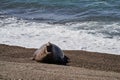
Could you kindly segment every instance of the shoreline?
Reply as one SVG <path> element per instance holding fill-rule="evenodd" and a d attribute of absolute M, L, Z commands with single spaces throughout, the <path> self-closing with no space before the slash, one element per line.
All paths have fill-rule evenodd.
<path fill-rule="evenodd" d="M 86 50 L 82 50 L 74 49 L 76 50 L 72 49 L 61 49 L 64 51 L 82 51 L 95 53 L 106 54 L 111 55 L 115 55 L 120 56 L 120 54 L 118 53 L 114 53 L 110 52 L 112 53 L 108 52 L 102 52 L 98 51 Z M 35 48 L 37 47 L 33 48 L 35 47 L 27 47 L 18 45 L 6 44 L 1 44 L 0 42 L 0 45 L 5 45 L 9 46 L 22 47 L 28 49 L 39 49 L 41 47 Z"/>
<path fill-rule="evenodd" d="M 61 80 L 65 79 L 66 80 L 74 79 L 75 80 L 104 80 L 114 80 L 112 79 L 120 80 L 120 55 L 107 54 L 103 53 L 92 52 L 76 50 L 64 50 L 65 55 L 68 57 L 69 57 L 70 61 L 66 66 L 62 65 L 50 64 L 46 63 L 42 63 L 31 60 L 32 55 L 36 49 L 34 48 L 28 48 L 17 46 L 13 46 L 2 44 L 0 44 L 0 79 L 5 79 L 7 80 L 12 79 L 16 79 L 16 80 L 20 79 L 22 80 L 27 79 L 31 80 L 35 79 L 40 80 L 55 80 L 59 78 Z"/>
<path fill-rule="evenodd" d="M 70 62 L 66 64 L 69 66 L 80 67 L 85 68 L 98 70 L 109 71 L 120 72 L 120 62 L 119 64 L 120 60 L 120 55 L 107 54 L 105 53 L 92 52 L 77 50 L 63 50 L 65 54 L 70 60 Z M 29 58 L 31 58 L 33 54 L 36 49 L 34 48 L 27 48 L 18 46 L 14 46 L 2 44 L 0 44 L 0 61 L 3 60 L 1 61 L 16 62 L 29 63 L 33 63 L 36 61 L 33 61 Z"/>

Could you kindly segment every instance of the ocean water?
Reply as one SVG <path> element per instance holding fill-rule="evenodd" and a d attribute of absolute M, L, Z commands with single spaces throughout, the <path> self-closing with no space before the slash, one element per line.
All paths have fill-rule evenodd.
<path fill-rule="evenodd" d="M 43 44 L 48 42 L 49 41 L 57 45 L 61 48 L 65 50 L 84 50 L 97 52 L 101 52 L 120 55 L 120 45 L 119 47 L 120 41 L 120 0 L 0 0 L 0 44 L 5 44 L 21 46 L 32 48 L 38 48 Z"/>

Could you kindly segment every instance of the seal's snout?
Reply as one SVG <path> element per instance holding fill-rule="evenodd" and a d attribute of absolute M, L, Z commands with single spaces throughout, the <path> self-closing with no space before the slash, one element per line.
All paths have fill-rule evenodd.
<path fill-rule="evenodd" d="M 47 45 L 46 48 L 47 48 L 47 52 L 52 52 L 52 45 Z"/>

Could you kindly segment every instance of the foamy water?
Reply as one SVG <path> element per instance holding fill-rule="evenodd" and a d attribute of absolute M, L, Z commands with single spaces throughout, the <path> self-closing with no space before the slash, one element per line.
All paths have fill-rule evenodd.
<path fill-rule="evenodd" d="M 101 52 L 115 54 L 120 55 L 120 45 L 119 47 L 120 41 L 120 23 L 118 22 L 101 22 L 93 21 L 75 22 L 71 22 L 64 24 L 52 24 L 36 22 L 20 19 L 18 19 L 15 17 L 2 18 L 2 16 L 1 15 L 0 24 L 0 44 L 7 44 L 21 46 L 32 48 L 38 48 L 43 44 L 49 42 L 51 42 L 57 45 L 61 48 L 65 50 L 84 50 L 97 52 Z"/>

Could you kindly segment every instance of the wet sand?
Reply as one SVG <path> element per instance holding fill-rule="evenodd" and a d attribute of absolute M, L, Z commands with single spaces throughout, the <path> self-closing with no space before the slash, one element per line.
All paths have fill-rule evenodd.
<path fill-rule="evenodd" d="M 0 80 L 8 79 L 19 79 L 23 80 L 27 79 L 42 80 L 57 80 L 55 79 L 64 80 L 62 79 L 71 80 L 92 80 L 120 80 L 120 55 L 116 55 L 108 54 L 103 53 L 91 52 L 76 50 L 64 50 L 65 55 L 69 57 L 70 61 L 64 66 L 65 65 L 60 65 L 44 63 L 39 63 L 32 60 L 31 59 L 32 55 L 36 49 L 20 47 L 18 46 L 12 46 L 1 44 L 0 45 Z"/>

